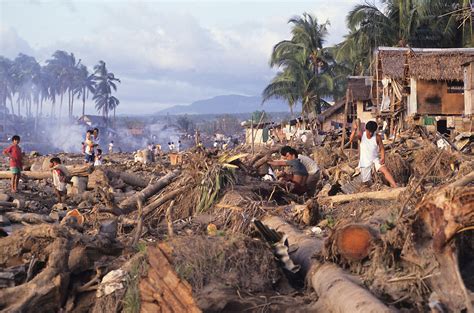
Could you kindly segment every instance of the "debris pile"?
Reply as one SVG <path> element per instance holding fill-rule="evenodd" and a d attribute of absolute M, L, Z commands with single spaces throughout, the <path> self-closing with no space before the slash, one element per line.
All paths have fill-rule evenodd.
<path fill-rule="evenodd" d="M 66 203 L 57 204 L 52 187 L 50 171 L 45 166 L 50 156 L 31 155 L 22 177 L 21 190 L 18 194 L 0 193 L 0 309 L 9 312 L 29 311 L 104 312 L 118 311 L 137 312 L 157 312 L 172 308 L 178 312 L 262 311 L 279 312 L 299 307 L 302 311 L 371 312 L 442 310 L 455 312 L 472 309 L 472 292 L 474 288 L 474 251 L 472 231 L 474 224 L 474 157 L 463 147 L 459 152 L 455 145 L 438 146 L 439 138 L 418 127 L 400 133 L 396 138 L 386 141 L 386 164 L 400 187 L 390 189 L 381 174 L 374 172 L 372 186 L 363 185 L 359 178 L 357 146 L 341 149 L 340 136 L 327 135 L 318 147 L 298 146 L 300 153 L 313 157 L 321 169 L 314 196 L 292 194 L 287 184 L 262 179 L 269 172 L 267 161 L 274 158 L 280 147 L 258 148 L 252 155 L 250 147 L 242 146 L 229 151 L 209 150 L 198 147 L 179 154 L 179 162 L 164 153 L 152 162 L 136 158 L 130 154 L 113 154 L 104 158 L 104 164 L 97 167 L 83 166 L 80 155 L 60 155 L 71 174 Z M 9 172 L 0 172 L 2 190 L 8 190 Z"/>

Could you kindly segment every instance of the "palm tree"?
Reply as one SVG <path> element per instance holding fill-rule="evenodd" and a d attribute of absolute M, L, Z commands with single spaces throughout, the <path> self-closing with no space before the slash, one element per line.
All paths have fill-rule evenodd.
<path fill-rule="evenodd" d="M 115 77 L 115 75 L 107 70 L 105 61 L 100 61 L 94 68 L 94 74 L 95 90 L 93 100 L 95 101 L 97 110 L 102 112 L 105 119 L 108 120 L 109 111 L 114 110 L 114 120 L 115 118 L 115 114 L 116 108 L 119 104 L 119 101 L 116 97 L 112 96 L 112 91 L 116 91 L 117 89 L 116 83 L 120 83 L 119 79 Z"/>
<path fill-rule="evenodd" d="M 67 93 L 68 97 L 68 117 L 72 119 L 73 105 L 73 94 L 75 77 L 77 72 L 77 67 L 79 63 L 77 62 L 73 53 L 68 53 L 64 51 L 58 50 L 53 54 L 52 58 L 46 61 L 48 67 L 50 72 L 54 78 L 55 94 L 59 95 L 60 99 L 59 118 L 61 118 L 62 107 L 63 103 L 64 94 Z"/>
<path fill-rule="evenodd" d="M 0 56 L 0 104 L 6 107 L 7 104 L 7 100 L 10 100 L 11 108 L 11 113 L 14 114 L 13 97 L 15 90 L 12 71 L 13 71 L 13 63 L 10 59 Z"/>
<path fill-rule="evenodd" d="M 79 65 L 76 78 L 76 82 L 74 91 L 74 95 L 76 95 L 78 99 L 82 98 L 82 104 L 83 102 L 82 111 L 82 115 L 85 115 L 85 102 L 88 97 L 89 93 L 95 93 L 95 86 L 94 75 L 89 73 L 87 67 L 84 65 Z"/>
<path fill-rule="evenodd" d="M 3 132 L 6 133 L 7 129 L 6 130 L 7 110 L 7 99 L 9 99 L 13 111 L 13 102 L 12 100 L 14 92 L 12 77 L 11 73 L 12 75 L 13 62 L 7 58 L 0 56 L 0 103 L 3 108 Z"/>
<path fill-rule="evenodd" d="M 337 61 L 346 63 L 353 74 L 365 74 L 369 66 L 374 49 L 380 46 L 441 47 L 459 47 L 472 45 L 472 18 L 470 9 L 469 0 L 382 0 L 384 10 L 373 4 L 366 3 L 356 5 L 346 17 L 349 33 L 341 44 L 337 45 L 338 51 L 336 57 Z M 460 29 L 460 18 L 458 13 L 470 11 L 466 18 L 462 19 L 462 29 Z"/>
<path fill-rule="evenodd" d="M 32 112 L 31 108 L 34 85 L 37 81 L 40 74 L 41 67 L 35 59 L 34 57 L 28 56 L 20 53 L 15 59 L 13 63 L 13 75 L 15 82 L 17 85 L 17 91 L 18 95 L 17 97 L 18 115 L 21 115 L 21 105 L 25 106 L 27 118 L 32 116 Z"/>
<path fill-rule="evenodd" d="M 270 66 L 282 69 L 271 82 L 263 91 L 263 100 L 264 102 L 271 98 L 278 98 L 285 99 L 288 103 L 291 110 L 299 100 L 302 104 L 302 112 L 304 115 L 321 112 L 322 97 L 332 94 L 334 83 L 331 73 L 331 69 L 335 63 L 328 49 L 323 47 L 324 40 L 327 35 L 327 27 L 329 23 L 318 24 L 317 19 L 309 14 L 305 13 L 300 17 L 296 17 L 289 20 L 289 24 L 293 24 L 292 29 L 292 36 L 291 40 L 285 40 L 278 43 L 274 46 L 270 62 Z"/>

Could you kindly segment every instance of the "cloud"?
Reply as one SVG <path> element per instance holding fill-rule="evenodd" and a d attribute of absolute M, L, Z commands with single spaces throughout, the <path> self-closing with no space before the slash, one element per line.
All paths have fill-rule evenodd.
<path fill-rule="evenodd" d="M 28 43 L 28 42 L 19 36 L 15 29 L 1 25 L 0 26 L 0 47 L 1 55 L 12 59 L 16 57 L 20 52 L 25 54 L 32 55 L 34 54 L 34 51 Z"/>
<path fill-rule="evenodd" d="M 259 95 L 274 74 L 274 70 L 269 67 L 268 62 L 273 46 L 278 42 L 290 37 L 290 27 L 287 23 L 289 18 L 302 12 L 279 12 L 279 14 L 268 14 L 258 19 L 243 17 L 232 22 L 225 23 L 209 22 L 204 16 L 192 13 L 191 5 L 174 6 L 141 1 L 127 2 L 77 2 L 67 1 L 62 5 L 74 18 L 70 21 L 79 20 L 87 24 L 87 31 L 79 32 L 75 29 L 74 36 L 66 36 L 62 34 L 55 39 L 44 41 L 34 50 L 13 30 L 9 28 L 6 38 L 3 34 L 4 29 L 0 28 L 0 40 L 1 54 L 15 55 L 20 51 L 34 55 L 38 60 L 43 61 L 50 57 L 55 50 L 65 50 L 72 53 L 91 69 L 99 60 L 104 60 L 110 70 L 123 80 L 117 95 L 122 102 L 120 112 L 132 112 L 137 108 L 130 104 L 139 103 L 141 108 L 161 108 L 173 104 L 187 104 L 197 100 L 223 94 L 236 94 Z M 330 18 L 332 25 L 330 32 L 343 28 L 344 20 L 341 16 L 341 6 L 347 6 L 348 0 L 335 0 L 336 4 L 318 4 L 313 10 L 321 23 Z M 65 24 L 65 29 L 72 26 Z"/>

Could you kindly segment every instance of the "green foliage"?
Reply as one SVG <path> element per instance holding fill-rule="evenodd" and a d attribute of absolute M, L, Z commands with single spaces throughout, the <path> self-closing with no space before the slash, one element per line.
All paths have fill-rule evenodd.
<path fill-rule="evenodd" d="M 93 99 L 96 104 L 96 108 L 98 111 L 102 111 L 104 117 L 107 119 L 110 111 L 114 111 L 120 102 L 116 97 L 112 96 L 112 92 L 117 90 L 117 86 L 116 83 L 120 83 L 120 81 L 113 73 L 109 72 L 104 61 L 100 61 L 94 68 L 94 74 L 93 78 L 95 83 L 95 91 Z"/>
<path fill-rule="evenodd" d="M 145 254 L 145 252 L 143 252 L 132 265 L 128 276 L 127 283 L 127 290 L 124 297 L 123 302 L 123 312 L 128 313 L 136 313 L 140 312 L 140 308 L 141 302 L 139 286 L 141 275 L 147 271 L 148 267 L 147 263 L 143 262 Z M 146 245 L 142 246 L 141 247 L 139 243 L 138 247 L 146 251 Z"/>
<path fill-rule="evenodd" d="M 331 228 L 333 228 L 334 227 L 336 222 L 333 216 L 327 216 L 326 218 L 328 223 L 328 227 Z"/>
<path fill-rule="evenodd" d="M 327 29 L 329 22 L 319 24 L 316 18 L 309 14 L 305 13 L 300 17 L 294 17 L 288 21 L 292 26 L 292 38 L 278 43 L 274 46 L 270 62 L 270 66 L 281 69 L 263 91 L 263 102 L 273 98 L 282 99 L 287 101 L 291 111 L 299 101 L 302 105 L 302 114 L 321 113 L 322 98 L 330 95 L 335 96 L 334 91 L 339 89 L 334 87 L 340 82 L 336 63 L 330 49 L 322 46 L 328 33 Z"/>
<path fill-rule="evenodd" d="M 382 0 L 383 10 L 374 4 L 367 3 L 355 5 L 346 18 L 349 32 L 344 41 L 336 46 L 336 60 L 347 68 L 352 75 L 366 75 L 370 73 L 369 69 L 374 49 L 380 46 L 406 46 L 423 48 L 432 47 L 444 48 L 469 46 L 473 44 L 472 19 L 469 1 L 463 0 Z"/>
<path fill-rule="evenodd" d="M 32 103 L 36 105 L 37 116 L 43 114 L 43 103 L 49 101 L 51 105 L 51 117 L 55 116 L 58 110 L 60 118 L 64 100 L 67 99 L 68 109 L 68 117 L 72 119 L 74 108 L 74 99 L 82 99 L 83 109 L 82 111 L 85 115 L 85 101 L 92 93 L 98 109 L 107 115 L 110 110 L 115 110 L 120 101 L 110 93 L 116 90 L 116 83 L 120 81 L 106 69 L 105 62 L 101 61 L 95 68 L 95 74 L 90 74 L 86 66 L 81 64 L 81 60 L 77 60 L 74 54 L 60 50 L 56 50 L 51 57 L 45 61 L 45 65 L 41 65 L 32 57 L 20 53 L 13 61 L 0 56 L 0 106 L 6 106 L 9 99 L 11 106 L 10 110 L 12 114 L 22 115 L 22 109 L 25 108 L 25 116 L 33 117 Z M 59 110 L 55 107 L 59 98 Z M 16 99 L 17 109 L 12 105 Z"/>

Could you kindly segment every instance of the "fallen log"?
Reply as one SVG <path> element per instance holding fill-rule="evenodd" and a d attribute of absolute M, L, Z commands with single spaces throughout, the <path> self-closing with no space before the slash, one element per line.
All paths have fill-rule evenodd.
<path fill-rule="evenodd" d="M 64 303 L 70 291 L 69 286 L 71 273 L 80 273 L 84 271 L 84 277 L 97 260 L 105 255 L 120 254 L 115 246 L 116 242 L 112 240 L 105 240 L 101 233 L 97 236 L 93 237 L 77 233 L 66 227 L 57 225 L 42 224 L 24 228 L 15 232 L 10 236 L 0 239 L 0 267 L 3 268 L 23 264 L 23 259 L 26 254 L 32 254 L 37 259 L 46 264 L 45 268 L 41 269 L 39 273 L 34 273 L 30 275 L 31 280 L 20 285 L 8 288 L 0 289 L 0 307 L 3 312 L 58 312 Z M 73 253 L 79 250 L 83 253 Z"/>
<path fill-rule="evenodd" d="M 79 166 L 66 166 L 71 176 L 88 176 L 92 170 L 92 166 L 88 165 L 81 165 Z M 26 177 L 30 179 L 40 180 L 43 179 L 47 179 L 52 177 L 52 171 L 22 171 L 21 174 Z M 11 179 L 11 175 L 12 175 L 10 171 L 0 171 L 0 179 Z"/>
<path fill-rule="evenodd" d="M 166 194 L 165 194 L 159 198 L 145 206 L 143 210 L 143 216 L 146 216 L 152 212 L 157 208 L 168 201 L 173 199 L 180 194 L 187 188 L 183 187 L 178 189 L 177 189 Z"/>
<path fill-rule="evenodd" d="M 112 180 L 122 181 L 124 183 L 130 186 L 135 187 L 144 188 L 148 186 L 150 180 L 138 175 L 134 173 L 126 172 L 118 172 L 111 170 L 107 170 L 106 172 L 108 177 Z"/>
<path fill-rule="evenodd" d="M 402 251 L 402 258 L 416 264 L 421 268 L 434 270 L 426 274 L 428 284 L 438 296 L 441 303 L 450 312 L 459 312 L 463 311 L 474 312 L 470 294 L 466 287 L 459 269 L 458 247 L 456 245 L 456 236 L 467 230 L 471 230 L 474 223 L 474 187 L 453 187 L 449 186 L 434 193 L 427 195 L 417 207 L 415 220 L 411 226 L 412 232 L 412 239 L 405 244 Z"/>
<path fill-rule="evenodd" d="M 138 197 L 143 197 L 143 201 L 145 201 L 152 196 L 168 185 L 177 177 L 180 172 L 178 169 L 174 171 L 169 173 L 154 183 L 149 185 L 144 189 L 140 192 L 126 199 L 119 204 L 119 206 L 122 210 L 124 215 L 125 214 L 137 208 L 137 203 Z"/>
<path fill-rule="evenodd" d="M 371 250 L 373 243 L 374 237 L 369 226 L 361 224 L 350 224 L 336 230 L 334 238 L 336 252 L 347 260 L 356 261 L 362 260 L 368 256 Z"/>
<path fill-rule="evenodd" d="M 348 202 L 356 200 L 396 200 L 402 192 L 406 190 L 406 187 L 401 187 L 395 188 L 385 190 L 366 192 L 354 193 L 356 194 L 339 195 L 324 197 L 319 198 L 319 201 L 324 202 L 339 203 Z"/>
<path fill-rule="evenodd" d="M 275 146 L 263 152 L 257 154 L 248 160 L 248 164 L 251 166 L 258 167 L 254 164 L 257 164 L 257 162 L 261 163 L 260 165 L 264 164 L 266 162 L 262 161 L 259 162 L 259 160 L 265 159 L 269 157 L 274 153 L 278 152 L 282 146 L 280 145 L 277 146 Z"/>
<path fill-rule="evenodd" d="M 33 213 L 28 213 L 13 211 L 15 212 L 5 212 L 4 214 L 11 222 L 16 223 L 20 223 L 24 222 L 30 224 L 31 224 L 54 223 L 55 221 L 53 218 L 48 215 L 45 215 Z"/>
<path fill-rule="evenodd" d="M 120 172 L 119 178 L 125 183 L 131 186 L 136 187 L 144 188 L 148 186 L 149 182 L 149 180 L 143 178 L 135 174 L 130 173 L 126 172 L 122 172 L 121 174 Z"/>
<path fill-rule="evenodd" d="M 293 261 L 301 266 L 302 274 L 310 281 L 313 288 L 319 296 L 318 303 L 323 304 L 326 312 L 347 312 L 353 313 L 358 312 L 362 313 L 371 312 L 390 312 L 392 311 L 367 290 L 362 287 L 352 279 L 349 275 L 332 263 L 321 263 L 313 258 L 313 255 L 321 252 L 323 244 L 321 240 L 306 235 L 293 227 L 280 218 L 275 216 L 267 216 L 261 221 L 267 226 L 287 235 L 291 250 L 292 245 L 297 246 L 297 250 L 289 254 Z M 340 295 L 344 295 L 343 300 Z"/>

